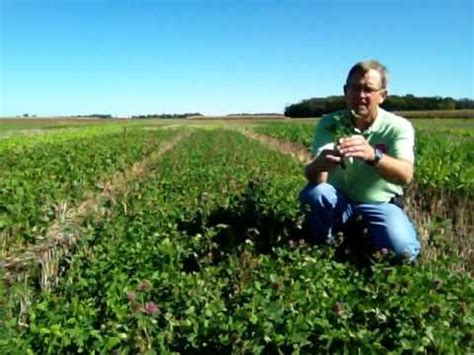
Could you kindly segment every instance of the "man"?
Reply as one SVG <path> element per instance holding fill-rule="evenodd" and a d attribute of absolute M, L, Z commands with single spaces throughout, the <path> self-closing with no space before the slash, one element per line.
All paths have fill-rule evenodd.
<path fill-rule="evenodd" d="M 387 249 L 394 251 L 400 259 L 414 260 L 419 252 L 420 246 L 415 229 L 398 201 L 403 192 L 401 187 L 411 182 L 414 171 L 414 130 L 410 122 L 379 107 L 387 96 L 387 69 L 375 59 L 357 63 L 350 69 L 344 88 L 344 93 L 348 109 L 324 116 L 317 125 L 313 149 L 313 159 L 305 166 L 305 174 L 309 182 L 301 192 L 300 200 L 304 208 L 312 236 L 317 243 L 322 243 L 342 229 L 348 221 L 358 216 L 362 217 L 362 222 L 367 229 L 374 250 Z"/>

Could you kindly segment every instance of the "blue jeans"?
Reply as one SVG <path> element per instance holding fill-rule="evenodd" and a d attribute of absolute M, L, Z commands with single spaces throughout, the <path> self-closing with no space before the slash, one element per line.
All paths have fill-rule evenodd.
<path fill-rule="evenodd" d="M 420 246 L 415 229 L 405 212 L 398 206 L 389 202 L 377 204 L 369 203 L 357 203 L 349 201 L 331 185 L 326 183 L 318 184 L 308 183 L 300 194 L 300 202 L 306 214 L 306 218 L 313 240 L 317 243 L 323 243 L 333 234 L 337 233 L 352 218 L 360 215 L 367 230 L 374 250 L 386 249 L 394 251 L 398 257 L 412 261 L 416 258 L 420 250 Z"/>

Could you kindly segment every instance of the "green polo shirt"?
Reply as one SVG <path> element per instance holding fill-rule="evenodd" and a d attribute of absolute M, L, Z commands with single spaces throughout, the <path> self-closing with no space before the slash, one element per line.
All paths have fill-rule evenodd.
<path fill-rule="evenodd" d="M 379 174 L 376 167 L 369 165 L 360 159 L 354 158 L 351 164 L 346 157 L 346 169 L 339 166 L 329 172 L 328 182 L 341 192 L 349 199 L 356 202 L 377 203 L 389 201 L 393 196 L 403 194 L 402 186 L 387 181 Z M 413 127 L 408 120 L 379 108 L 377 117 L 371 126 L 361 133 L 373 147 L 377 147 L 392 157 L 414 161 L 414 145 L 415 135 Z M 347 109 L 323 116 L 317 125 L 313 147 L 313 155 L 319 155 L 324 149 L 333 149 L 334 143 L 341 135 L 347 136 L 350 131 L 357 135 L 351 119 L 352 115 Z"/>

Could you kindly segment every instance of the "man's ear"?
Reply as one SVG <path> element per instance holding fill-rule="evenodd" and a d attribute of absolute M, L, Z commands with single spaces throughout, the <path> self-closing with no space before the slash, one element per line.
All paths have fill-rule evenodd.
<path fill-rule="evenodd" d="M 385 100 L 387 97 L 388 93 L 387 89 L 383 89 L 383 91 L 381 93 L 379 101 L 379 104 L 382 104 Z"/>
<path fill-rule="evenodd" d="M 343 87 L 344 96 L 348 95 L 347 94 L 347 85 L 346 83 Z"/>

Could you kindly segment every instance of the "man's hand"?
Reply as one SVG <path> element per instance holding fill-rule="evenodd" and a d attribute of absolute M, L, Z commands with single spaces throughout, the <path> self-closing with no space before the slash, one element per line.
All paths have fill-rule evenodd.
<path fill-rule="evenodd" d="M 414 172 L 414 162 L 404 159 L 392 157 L 385 153 L 375 167 L 381 176 L 388 181 L 402 185 L 408 184 L 412 180 Z M 347 138 L 342 138 L 337 146 L 338 151 L 342 157 L 352 157 L 359 158 L 367 162 L 373 161 L 375 157 L 375 150 L 362 135 L 354 135 Z"/>
<path fill-rule="evenodd" d="M 308 163 L 305 167 L 305 175 L 308 180 L 312 182 L 317 183 L 326 182 L 327 178 L 327 173 L 336 167 L 336 166 L 341 164 L 341 154 L 337 150 L 331 149 L 325 149 L 316 157 Z"/>
<path fill-rule="evenodd" d="M 355 135 L 345 138 L 341 138 L 338 143 L 337 147 L 339 152 L 341 156 L 346 157 L 354 157 L 359 158 L 365 161 L 372 161 L 375 156 L 375 150 L 362 135 Z"/>
<path fill-rule="evenodd" d="M 329 171 L 336 167 L 337 165 L 341 164 L 342 157 L 340 153 L 336 150 L 331 149 L 327 149 L 327 150 L 322 151 L 320 155 L 316 158 L 318 167 L 319 167 L 319 170 L 324 171 Z"/>

